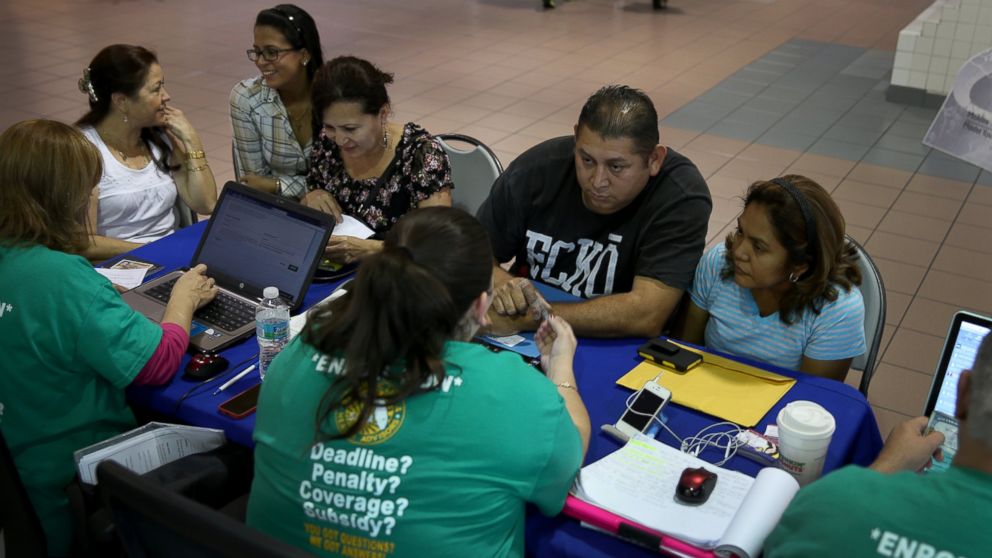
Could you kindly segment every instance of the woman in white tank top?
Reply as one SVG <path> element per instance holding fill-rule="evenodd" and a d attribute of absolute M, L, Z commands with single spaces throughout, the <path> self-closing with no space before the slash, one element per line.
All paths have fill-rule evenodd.
<path fill-rule="evenodd" d="M 199 137 L 181 111 L 166 104 L 171 100 L 165 88 L 163 73 L 155 55 L 141 46 L 112 45 L 105 48 L 95 57 L 79 82 L 80 89 L 89 96 L 90 111 L 77 122 L 83 134 L 98 147 L 103 160 L 103 174 L 91 197 L 90 210 L 91 242 L 84 255 L 94 261 L 109 258 L 174 232 L 177 224 L 175 209 L 177 196 L 197 214 L 212 213 L 217 197 L 215 180 L 206 160 Z"/>

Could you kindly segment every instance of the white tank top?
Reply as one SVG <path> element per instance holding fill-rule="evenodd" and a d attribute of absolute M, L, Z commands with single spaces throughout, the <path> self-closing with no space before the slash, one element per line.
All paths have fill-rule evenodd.
<path fill-rule="evenodd" d="M 172 233 L 176 227 L 176 216 L 174 211 L 177 195 L 177 188 L 172 176 L 161 171 L 152 160 L 143 169 L 131 169 L 116 159 L 94 127 L 85 126 L 80 129 L 86 137 L 98 147 L 103 161 L 103 174 L 99 183 L 99 204 L 96 234 L 139 243 L 151 242 Z M 152 144 L 152 156 L 157 159 L 162 152 Z"/>

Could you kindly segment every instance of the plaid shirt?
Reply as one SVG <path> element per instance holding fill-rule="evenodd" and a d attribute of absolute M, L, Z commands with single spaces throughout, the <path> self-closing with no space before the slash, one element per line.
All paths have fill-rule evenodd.
<path fill-rule="evenodd" d="M 281 179 L 280 195 L 298 199 L 306 193 L 306 178 L 312 142 L 302 149 L 294 135 L 288 114 L 277 91 L 264 84 L 263 79 L 259 76 L 239 82 L 230 93 L 230 108 L 234 142 L 234 162 L 239 176 L 248 174 Z"/>

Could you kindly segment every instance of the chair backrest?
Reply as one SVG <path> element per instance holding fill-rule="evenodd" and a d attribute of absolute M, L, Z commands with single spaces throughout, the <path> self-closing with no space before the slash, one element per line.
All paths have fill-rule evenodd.
<path fill-rule="evenodd" d="M 259 558 L 265 557 L 284 558 L 302 558 L 311 556 L 302 550 L 285 543 L 195 501 L 170 491 L 110 460 L 104 460 L 97 468 L 98 488 L 104 501 L 113 514 L 118 534 L 130 558 L 182 557 Z"/>
<path fill-rule="evenodd" d="M 448 156 L 452 174 L 452 181 L 455 187 L 452 193 L 454 205 L 463 209 L 474 215 L 482 203 L 488 196 L 493 184 L 502 172 L 503 168 L 494 152 L 480 141 L 469 136 L 458 134 L 441 134 L 436 136 Z M 468 149 L 463 149 L 451 144 L 467 144 Z"/>
<path fill-rule="evenodd" d="M 0 431 L 0 496 L 0 529 L 3 533 L 3 546 L 0 550 L 0 556 L 4 555 L 4 547 L 7 556 L 31 558 L 47 558 L 47 540 L 43 529 L 25 488 L 22 483 L 11 453 Z"/>
<path fill-rule="evenodd" d="M 177 196 L 174 207 L 174 211 L 177 220 L 176 224 L 179 229 L 187 227 L 198 222 L 198 217 L 196 213 L 192 211 L 190 207 L 183 201 L 181 197 Z"/>
<path fill-rule="evenodd" d="M 886 292 L 881 275 L 871 258 L 860 244 L 848 236 L 847 239 L 855 248 L 859 257 L 858 264 L 862 277 L 860 288 L 864 302 L 865 312 L 865 319 L 864 326 L 867 349 L 865 354 L 854 359 L 850 367 L 863 372 L 859 388 L 861 392 L 867 396 L 870 382 L 876 366 L 886 315 Z"/>

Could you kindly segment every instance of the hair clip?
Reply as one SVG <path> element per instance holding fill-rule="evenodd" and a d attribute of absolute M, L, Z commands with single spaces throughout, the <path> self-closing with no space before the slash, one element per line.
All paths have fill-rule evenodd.
<path fill-rule="evenodd" d="M 90 102 L 94 103 L 98 103 L 98 97 L 92 84 L 90 75 L 92 70 L 88 67 L 83 70 L 83 77 L 78 82 L 78 86 L 80 91 L 88 95 Z"/>

